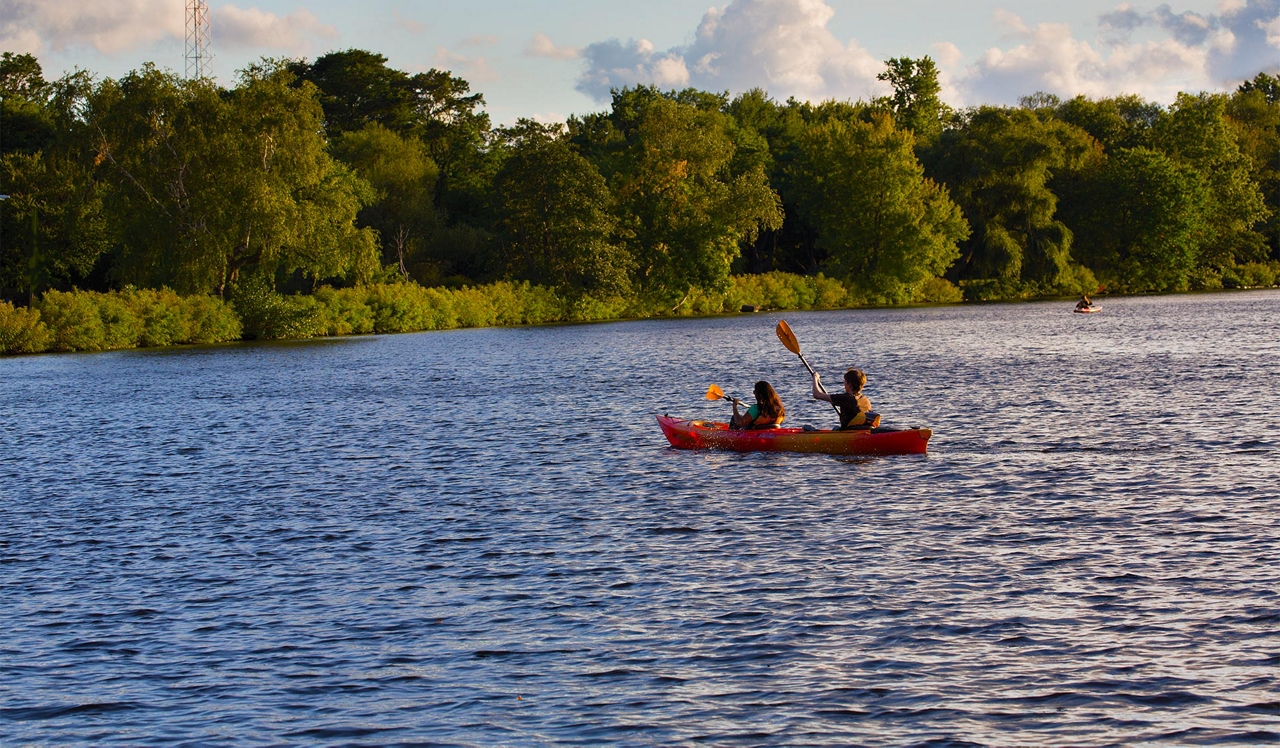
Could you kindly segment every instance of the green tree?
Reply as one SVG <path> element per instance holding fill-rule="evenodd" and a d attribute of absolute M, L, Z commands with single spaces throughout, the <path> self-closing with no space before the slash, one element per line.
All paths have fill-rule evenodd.
<path fill-rule="evenodd" d="M 913 131 L 917 141 L 926 147 L 941 133 L 943 120 L 949 113 L 949 109 L 940 99 L 941 88 L 936 65 L 930 57 L 926 56 L 917 60 L 910 58 L 892 58 L 886 61 L 887 70 L 877 75 L 877 79 L 890 83 L 895 93 L 887 100 L 898 126 Z"/>
<path fill-rule="evenodd" d="M 1246 82 L 1231 98 L 1228 104 L 1228 115 L 1236 130 L 1237 141 L 1241 150 L 1250 160 L 1253 166 L 1252 177 L 1259 187 L 1270 213 L 1264 224 L 1256 229 L 1265 234 L 1270 247 L 1270 257 L 1280 260 L 1280 78 L 1261 74 L 1252 81 Z"/>
<path fill-rule="evenodd" d="M 1201 175 L 1193 168 L 1176 162 L 1160 152 L 1144 148 L 1119 149 L 1102 164 L 1089 169 L 1078 198 L 1064 202 L 1064 217 L 1075 230 L 1079 257 L 1111 290 L 1136 292 L 1186 290 L 1198 261 L 1208 193 Z"/>
<path fill-rule="evenodd" d="M 1117 97 L 1091 100 L 1083 96 L 1077 96 L 1052 108 L 1052 116 L 1062 121 L 1080 128 L 1096 139 L 1108 153 L 1121 148 L 1149 147 L 1152 129 L 1163 113 L 1159 104 L 1150 103 L 1135 95 L 1126 95 Z"/>
<path fill-rule="evenodd" d="M 762 167 L 755 165 L 740 173 L 733 172 L 735 151 L 733 119 L 723 113 L 679 102 L 649 86 L 616 91 L 607 121 L 589 119 L 575 125 L 587 147 L 588 154 L 606 176 L 619 205 L 619 212 L 629 252 L 636 263 L 634 285 L 653 303 L 673 303 L 678 309 L 695 288 L 722 289 L 728 284 L 730 266 L 739 253 L 740 243 L 753 241 L 761 229 L 777 228 L 782 220 L 777 196 L 770 188 Z"/>
<path fill-rule="evenodd" d="M 1093 139 L 1077 128 L 1058 121 L 1042 122 L 1031 110 L 982 107 L 970 113 L 961 126 L 944 132 L 930 152 L 933 173 L 949 188 L 974 230 L 971 238 L 962 245 L 962 256 L 951 272 L 958 278 L 995 279 L 1014 284 L 1030 283 L 1054 286 L 1063 283 L 1070 274 L 1072 233 L 1055 215 L 1058 199 L 1048 186 L 1055 171 L 1081 168 L 1092 158 L 1098 158 Z"/>
<path fill-rule="evenodd" d="M 48 105 L 53 88 L 44 80 L 42 70 L 36 58 L 28 54 L 16 55 L 5 51 L 0 58 L 0 153 L 33 153 L 41 150 L 55 139 L 56 126 Z"/>
<path fill-rule="evenodd" d="M 1172 158 L 1197 170 L 1204 180 L 1208 190 L 1205 218 L 1205 229 L 1200 252 L 1200 263 L 1210 268 L 1229 267 L 1239 262 L 1262 259 L 1266 253 L 1264 236 L 1255 230 L 1255 225 L 1268 218 L 1269 212 L 1252 172 L 1253 163 L 1240 149 L 1234 132 L 1226 117 L 1227 96 L 1209 94 L 1193 95 L 1182 93 L 1154 129 L 1153 145 Z"/>
<path fill-rule="evenodd" d="M 327 154 L 321 131 L 321 111 L 313 87 L 292 88 L 292 75 L 271 63 L 244 70 L 237 88 L 225 94 L 206 81 L 184 81 L 150 66 L 97 87 L 88 104 L 88 123 L 94 135 L 95 161 L 111 185 L 106 205 L 120 227 L 122 243 L 115 271 L 121 281 L 147 287 L 168 286 L 185 293 L 224 292 L 247 270 L 273 276 L 298 272 L 310 278 L 367 278 L 378 267 L 374 232 L 354 228 L 357 210 L 373 196 L 368 185 Z"/>
<path fill-rule="evenodd" d="M 409 276 L 409 267 L 424 248 L 423 241 L 437 226 L 432 199 L 438 169 L 419 140 L 403 138 L 375 121 L 356 131 L 341 133 L 330 145 L 330 152 L 371 184 L 376 198 L 360 212 L 360 224 L 376 229 L 381 237 L 383 264 L 395 265 L 404 278 Z"/>
<path fill-rule="evenodd" d="M 969 235 L 968 225 L 945 189 L 926 177 L 914 154 L 914 140 L 910 132 L 898 129 L 887 116 L 877 117 L 870 123 L 834 121 L 812 128 L 802 137 L 791 177 L 796 189 L 800 212 L 817 230 L 818 243 L 828 254 L 828 271 L 874 300 L 909 301 L 918 285 L 943 273 L 960 254 L 956 244 Z"/>
<path fill-rule="evenodd" d="M 497 223 L 509 274 L 555 287 L 572 300 L 586 296 L 617 297 L 629 291 L 630 255 L 616 240 L 617 222 L 612 198 L 604 178 L 593 165 L 569 146 L 559 125 L 546 126 L 524 119 L 503 134 L 509 154 L 495 181 Z"/>

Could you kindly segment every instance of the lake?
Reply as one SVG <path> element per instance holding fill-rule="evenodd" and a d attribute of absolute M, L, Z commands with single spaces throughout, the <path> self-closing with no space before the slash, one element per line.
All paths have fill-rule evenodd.
<path fill-rule="evenodd" d="M 0 745 L 41 745 L 1179 745 L 1280 743 L 1280 291 L 1102 300 L 1103 314 L 1071 315 L 1071 302 L 751 315 L 0 359 Z M 729 408 L 701 397 L 712 382 L 741 397 L 762 377 L 777 386 L 793 424 L 832 425 L 835 413 L 810 397 L 806 371 L 773 334 L 784 316 L 829 386 L 855 364 L 869 375 L 868 393 L 887 425 L 932 427 L 929 455 L 870 458 L 670 450 L 653 419 L 656 413 L 725 419 Z"/>

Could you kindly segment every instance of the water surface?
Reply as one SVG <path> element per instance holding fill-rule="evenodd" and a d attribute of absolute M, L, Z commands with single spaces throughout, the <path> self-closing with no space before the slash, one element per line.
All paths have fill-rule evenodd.
<path fill-rule="evenodd" d="M 850 364 L 869 372 L 868 392 L 887 423 L 934 428 L 928 456 L 853 459 L 814 455 L 695 453 L 668 449 L 652 415 L 726 416 L 726 408 L 701 399 L 710 382 L 742 396 L 759 377 L 776 384 L 796 424 L 830 425 L 835 414 L 809 397 L 804 368 L 773 336 L 776 315 L 441 333 L 0 360 L 0 745 L 522 745 L 526 744 L 901 745 L 1176 745 L 1280 743 L 1280 293 L 1270 292 L 1105 300 L 1102 315 L 1072 315 L 1068 303 L 785 314 L 829 384 Z"/>

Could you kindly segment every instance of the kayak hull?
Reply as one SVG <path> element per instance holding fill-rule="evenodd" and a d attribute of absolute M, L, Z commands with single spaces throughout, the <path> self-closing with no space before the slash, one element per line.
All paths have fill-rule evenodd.
<path fill-rule="evenodd" d="M 657 416 L 658 422 L 670 444 L 677 449 L 712 449 L 742 452 L 789 452 L 840 455 L 882 455 L 925 454 L 932 430 L 919 428 L 890 432 L 816 430 L 811 432 L 796 428 L 785 428 L 743 431 L 729 429 L 728 424 L 719 422 L 682 420 L 665 416 Z"/>
<path fill-rule="evenodd" d="M 1095 313 L 1099 312 L 1103 309 L 1101 307 L 1096 305 L 1091 307 L 1085 308 L 1075 308 L 1073 312 L 1082 314 Z"/>

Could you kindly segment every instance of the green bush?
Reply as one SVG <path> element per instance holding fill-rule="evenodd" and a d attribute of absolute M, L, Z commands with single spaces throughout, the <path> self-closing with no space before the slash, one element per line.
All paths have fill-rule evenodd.
<path fill-rule="evenodd" d="M 53 337 L 49 348 L 58 351 L 96 351 L 106 349 L 106 337 L 102 318 L 92 294 L 78 291 L 67 292 L 47 291 L 39 301 L 39 310 Z"/>
<path fill-rule="evenodd" d="M 186 321 L 187 336 L 183 342 L 192 343 L 217 343 L 234 341 L 243 338 L 242 322 L 232 307 L 221 299 L 209 296 L 190 296 L 181 298 L 182 313 Z"/>
<path fill-rule="evenodd" d="M 40 319 L 40 313 L 38 309 L 16 308 L 10 302 L 0 301 L 0 354 L 13 354 L 36 353 L 47 350 L 52 341 L 53 337 L 46 325 Z"/>
<path fill-rule="evenodd" d="M 324 334 L 327 330 L 327 318 L 324 305 L 315 296 L 291 295 L 287 296 L 273 291 L 262 279 L 252 279 L 234 288 L 232 296 L 232 303 L 241 320 L 244 337 L 261 340 L 316 337 Z"/>
<path fill-rule="evenodd" d="M 1221 277 L 1223 286 L 1227 288 L 1265 288 L 1274 286 L 1280 274 L 1280 262 L 1274 261 L 1268 263 L 1252 262 L 1223 269 Z"/>
<path fill-rule="evenodd" d="M 187 316 L 183 307 L 182 298 L 167 289 L 158 290 L 138 290 L 128 289 L 120 294 L 130 308 L 141 318 L 143 328 L 137 344 L 147 347 L 171 345 L 189 340 L 189 328 Z"/>
<path fill-rule="evenodd" d="M 916 303 L 957 303 L 962 301 L 964 297 L 963 291 L 955 285 L 943 278 L 930 278 L 915 289 L 912 300 Z"/>

